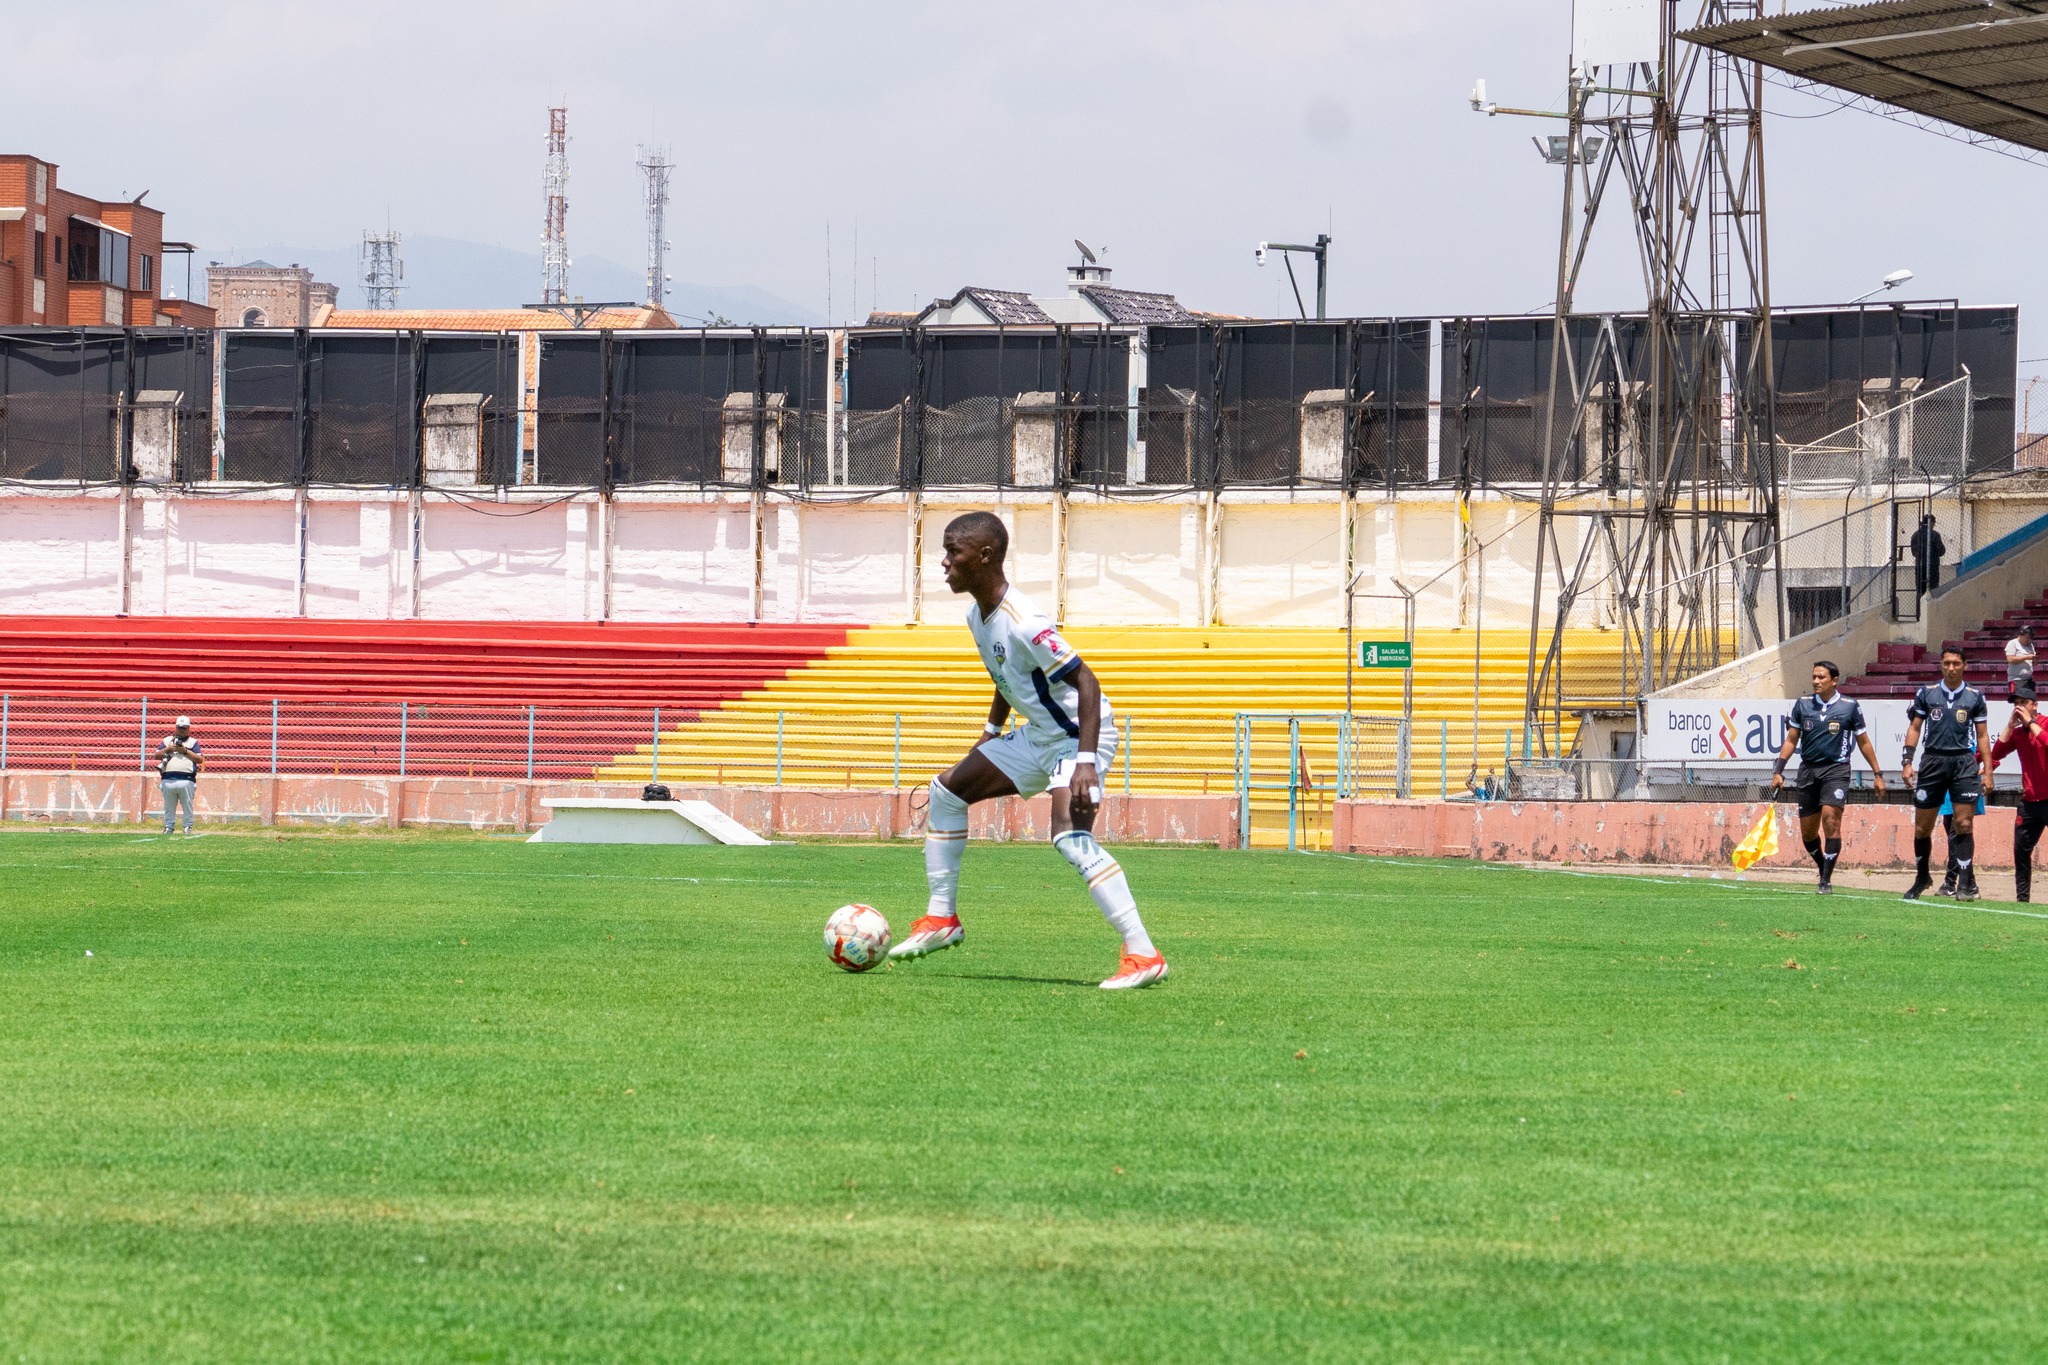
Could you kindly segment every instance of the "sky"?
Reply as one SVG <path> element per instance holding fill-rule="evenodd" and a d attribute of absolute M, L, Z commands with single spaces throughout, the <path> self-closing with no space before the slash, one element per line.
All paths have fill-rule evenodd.
<path fill-rule="evenodd" d="M 93 196 L 149 191 L 174 236 L 216 246 L 348 247 L 370 226 L 537 252 L 547 106 L 570 109 L 570 251 L 640 268 L 645 241 L 635 146 L 666 144 L 676 164 L 669 231 L 675 280 L 761 289 L 834 320 L 917 305 L 967 284 L 1055 292 L 1079 238 L 1102 251 L 1120 286 L 1170 291 L 1195 308 L 1269 316 L 1293 311 L 1282 270 L 1255 264 L 1254 244 L 1330 233 L 1332 315 L 1525 311 L 1547 305 L 1555 266 L 1559 181 L 1528 140 L 1555 125 L 1474 114 L 1466 100 L 1476 76 L 1499 104 L 1560 107 L 1570 46 L 1570 0 L 1181 0 L 786 3 L 565 4 L 515 0 L 187 3 L 168 26 L 161 6 L 106 0 L 86 6 L 0 0 L 11 52 L 0 101 L 9 147 L 59 161 L 63 184 Z M 2048 254 L 2037 249 L 2048 208 L 2048 169 L 1774 88 L 1766 137 L 1774 298 L 1781 302 L 1837 302 L 1909 267 L 1914 296 L 2023 305 L 2023 357 L 2048 354 Z M 1609 233 L 1579 299 L 1586 308 L 1639 304 L 1640 276 L 1627 238 Z"/>

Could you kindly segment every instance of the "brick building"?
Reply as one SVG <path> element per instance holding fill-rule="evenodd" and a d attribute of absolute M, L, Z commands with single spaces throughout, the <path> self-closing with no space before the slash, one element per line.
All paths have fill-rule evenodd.
<path fill-rule="evenodd" d="M 261 260 L 239 265 L 208 264 L 208 303 L 225 327 L 304 327 L 317 325 L 321 309 L 333 309 L 339 299 L 336 285 L 315 280 L 310 270 L 299 265 L 277 266 Z"/>
<path fill-rule="evenodd" d="M 141 202 L 97 201 L 58 187 L 57 165 L 26 154 L 0 154 L 0 325 L 117 326 L 212 326 L 213 313 L 199 304 L 163 297 L 165 251 L 190 253 L 189 244 L 164 241 L 162 212 Z"/>

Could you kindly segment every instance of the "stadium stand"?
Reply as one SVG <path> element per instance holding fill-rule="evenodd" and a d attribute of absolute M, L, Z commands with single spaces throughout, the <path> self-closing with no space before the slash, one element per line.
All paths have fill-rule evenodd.
<path fill-rule="evenodd" d="M 2038 638 L 2048 642 L 2048 595 L 2043 595 L 1982 624 L 1980 628 L 1966 632 L 1962 640 L 1945 640 L 1940 649 L 1960 648 L 1968 659 L 1965 681 L 1992 698 L 2003 699 L 2006 691 L 2005 645 L 2023 625 L 2032 625 Z M 1914 644 L 1884 644 L 1863 674 L 1845 685 L 1845 690 L 1857 698 L 1909 700 L 1917 690 L 1938 678 L 1940 650 Z"/>
<path fill-rule="evenodd" d="M 955 761 L 978 735 L 992 689 L 961 627 L 929 625 L 863 628 L 810 663 L 663 733 L 659 767 L 665 781 L 860 787 L 912 786 Z M 1154 793 L 1228 792 L 1235 789 L 1238 712 L 1339 712 L 1345 701 L 1345 638 L 1342 631 L 1262 628 L 1076 627 L 1064 632 L 1096 670 L 1128 730 L 1127 761 L 1105 777 L 1109 790 Z M 1513 631 L 1485 641 L 1480 656 L 1477 760 L 1474 745 L 1474 658 L 1470 632 L 1421 630 L 1417 637 L 1412 768 L 1415 794 L 1463 793 L 1469 777 L 1506 773 L 1506 751 L 1520 745 L 1528 639 Z M 1391 795 L 1396 733 L 1391 722 L 1355 729 L 1353 770 L 1372 795 Z M 1399 670 L 1359 670 L 1353 675 L 1353 713 L 1398 719 L 1403 697 Z M 1336 726 L 1308 723 L 1302 731 L 1303 786 L 1330 787 L 1339 761 Z M 1284 721 L 1256 730 L 1254 761 L 1260 783 L 1284 782 L 1292 760 Z M 1253 825 L 1258 843 L 1285 836 L 1287 792 L 1254 792 Z M 650 742 L 598 770 L 608 780 L 644 780 L 653 765 Z M 1589 635 L 1577 658 L 1604 658 L 1619 672 L 1618 633 Z M 1330 792 L 1309 795 L 1308 820 L 1327 810 Z"/>

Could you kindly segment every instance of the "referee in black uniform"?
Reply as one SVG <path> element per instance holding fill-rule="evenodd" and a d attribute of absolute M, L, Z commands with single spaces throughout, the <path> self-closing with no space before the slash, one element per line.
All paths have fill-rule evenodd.
<path fill-rule="evenodd" d="M 1902 764 L 1904 782 L 1914 793 L 1916 877 L 1903 899 L 1916 901 L 1932 884 L 1929 869 L 1932 830 L 1945 797 L 1952 802 L 1953 820 L 1950 849 L 1959 874 L 1955 896 L 1958 901 L 1977 900 L 1979 893 L 1974 870 L 1974 818 L 1977 800 L 1989 786 L 1992 748 L 1988 733 L 1988 707 L 1982 694 L 1964 684 L 1965 659 L 1959 650 L 1946 649 L 1941 656 L 1942 682 L 1922 688 L 1911 703 Z M 1924 731 L 1927 745 L 1917 772 L 1914 759 Z"/>
<path fill-rule="evenodd" d="M 1850 755 L 1858 746 L 1874 773 L 1874 790 L 1882 797 L 1886 786 L 1859 703 L 1838 693 L 1839 668 L 1833 661 L 1821 660 L 1812 669 L 1813 694 L 1795 701 L 1787 717 L 1786 735 L 1774 767 L 1773 789 L 1783 789 L 1785 768 L 1796 749 L 1800 759 L 1798 806 L 1804 847 L 1819 868 L 1818 894 L 1832 894 L 1832 877 L 1841 848 L 1840 823 L 1850 784 Z"/>

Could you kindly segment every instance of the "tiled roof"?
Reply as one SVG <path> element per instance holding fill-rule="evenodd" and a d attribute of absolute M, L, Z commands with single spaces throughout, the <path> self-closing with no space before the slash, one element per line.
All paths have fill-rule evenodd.
<path fill-rule="evenodd" d="M 962 289 L 949 300 L 936 300 L 918 315 L 923 318 L 939 308 L 957 309 L 963 301 L 971 301 L 994 322 L 1000 325 L 1049 325 L 1054 321 L 1026 293 L 969 286 Z"/>
<path fill-rule="evenodd" d="M 554 311 L 532 309 L 448 310 L 335 310 L 320 324 L 329 328 L 392 330 L 513 331 L 562 330 L 573 328 L 570 318 Z M 606 310 L 592 315 L 584 322 L 587 330 L 614 330 L 672 328 L 677 324 L 663 310 L 648 308 Z"/>
<path fill-rule="evenodd" d="M 913 311 L 871 310 L 865 325 L 872 327 L 897 326 L 909 326 L 915 324 L 922 313 Z"/>
<path fill-rule="evenodd" d="M 1193 322 L 1195 318 L 1169 294 L 1123 290 L 1101 285 L 1083 285 L 1078 292 L 1100 310 L 1110 322 L 1118 324 L 1164 324 Z"/>

